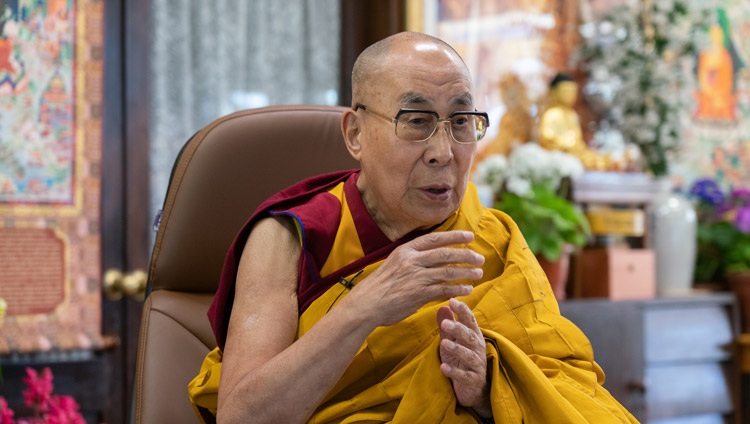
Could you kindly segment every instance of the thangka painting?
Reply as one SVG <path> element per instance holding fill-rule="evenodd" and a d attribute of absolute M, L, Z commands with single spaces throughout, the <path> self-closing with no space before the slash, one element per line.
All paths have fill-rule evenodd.
<path fill-rule="evenodd" d="M 707 28 L 707 43 L 696 54 L 694 104 L 689 128 L 685 133 L 685 148 L 683 152 L 682 166 L 685 173 L 693 177 L 714 177 L 723 185 L 729 187 L 750 185 L 750 9 L 746 0 L 719 0 Z"/>
<path fill-rule="evenodd" d="M 4 316 L 0 316 L 0 353 L 97 348 L 101 345 L 100 192 L 103 72 L 103 0 L 0 0 L 0 308 L 5 307 Z"/>

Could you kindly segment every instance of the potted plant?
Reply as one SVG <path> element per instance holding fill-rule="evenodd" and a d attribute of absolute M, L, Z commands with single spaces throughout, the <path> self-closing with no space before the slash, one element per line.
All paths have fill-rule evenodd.
<path fill-rule="evenodd" d="M 698 283 L 715 283 L 734 291 L 739 300 L 742 313 L 743 329 L 747 332 L 750 328 L 750 189 L 742 187 L 737 188 L 725 193 L 716 181 L 710 178 L 702 178 L 693 183 L 690 194 L 695 203 L 698 220 L 697 243 L 697 254 L 694 281 Z"/>
<path fill-rule="evenodd" d="M 568 257 L 573 248 L 585 245 L 590 234 L 589 223 L 580 208 L 567 199 L 567 189 L 571 180 L 581 175 L 584 171 L 583 165 L 577 157 L 558 151 L 547 150 L 535 143 L 525 143 L 515 147 L 508 157 L 501 155 L 491 155 L 478 164 L 473 177 L 475 184 L 490 186 L 494 196 L 493 201 L 494 207 L 506 213 L 516 222 L 524 236 L 529 247 L 545 270 L 558 299 L 564 298 L 564 288 L 554 287 L 558 278 L 553 275 L 555 265 L 562 281 L 567 278 Z"/>
<path fill-rule="evenodd" d="M 698 251 L 694 282 L 726 283 L 728 273 L 750 273 L 750 188 L 735 188 L 726 194 L 714 179 L 704 178 L 695 181 L 690 189 L 690 195 L 695 204 L 698 220 Z"/>

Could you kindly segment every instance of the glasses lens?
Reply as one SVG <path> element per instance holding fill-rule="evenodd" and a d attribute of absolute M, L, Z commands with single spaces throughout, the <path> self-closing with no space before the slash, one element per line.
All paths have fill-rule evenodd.
<path fill-rule="evenodd" d="M 486 119 L 480 115 L 465 113 L 454 114 L 451 120 L 451 131 L 455 140 L 461 143 L 474 143 L 482 139 L 486 131 L 487 125 Z"/>
<path fill-rule="evenodd" d="M 399 115 L 396 125 L 396 135 L 406 140 L 413 141 L 423 141 L 431 136 L 438 122 L 438 118 L 432 114 L 421 112 L 408 112 Z"/>
<path fill-rule="evenodd" d="M 426 140 L 432 136 L 439 121 L 438 117 L 434 113 L 426 112 L 404 112 L 399 115 L 396 124 L 396 135 L 401 138 L 410 141 L 418 142 Z M 450 120 L 450 129 L 452 136 L 457 142 L 465 144 L 475 143 L 482 139 L 485 134 L 488 124 L 487 120 L 484 116 L 471 113 L 457 113 L 452 116 Z"/>

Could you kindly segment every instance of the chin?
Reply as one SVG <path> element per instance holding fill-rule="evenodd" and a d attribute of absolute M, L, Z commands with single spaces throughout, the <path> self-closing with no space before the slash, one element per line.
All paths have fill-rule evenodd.
<path fill-rule="evenodd" d="M 421 215 L 428 221 L 425 225 L 425 227 L 428 227 L 442 223 L 444 221 L 457 211 L 457 206 L 451 207 L 439 208 L 432 208 Z"/>

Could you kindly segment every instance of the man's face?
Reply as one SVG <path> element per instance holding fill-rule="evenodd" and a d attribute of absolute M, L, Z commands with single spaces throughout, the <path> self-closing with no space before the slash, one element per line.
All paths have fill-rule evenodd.
<path fill-rule="evenodd" d="M 361 131 L 358 136 L 361 149 L 358 156 L 362 170 L 358 184 L 368 209 L 389 238 L 399 237 L 417 228 L 426 228 L 441 222 L 457 210 L 465 192 L 472 160 L 476 151 L 476 144 L 459 144 L 454 141 L 444 123 L 439 123 L 436 133 L 427 141 L 415 142 L 399 138 L 395 133 L 393 124 L 364 110 L 358 110 L 357 117 Z M 398 49 L 389 57 L 381 75 L 367 91 L 369 96 L 361 101 L 370 110 L 394 117 L 401 108 L 436 111 L 442 120 L 455 111 L 474 111 L 471 93 L 471 81 L 465 68 L 456 57 L 431 43 Z"/>

